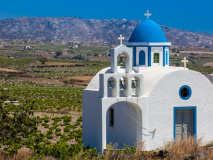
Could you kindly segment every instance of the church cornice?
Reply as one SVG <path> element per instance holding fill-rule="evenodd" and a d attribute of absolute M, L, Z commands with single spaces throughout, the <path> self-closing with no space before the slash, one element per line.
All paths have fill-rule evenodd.
<path fill-rule="evenodd" d="M 155 46 L 157 47 L 162 46 L 166 46 L 164 47 L 169 46 L 167 47 L 171 46 L 171 42 L 166 42 L 158 43 L 160 42 L 156 43 L 152 43 L 154 42 L 150 43 L 138 42 L 127 42 L 125 45 L 129 47 L 138 46 L 136 47 L 143 46 L 150 46 L 155 47 Z"/>

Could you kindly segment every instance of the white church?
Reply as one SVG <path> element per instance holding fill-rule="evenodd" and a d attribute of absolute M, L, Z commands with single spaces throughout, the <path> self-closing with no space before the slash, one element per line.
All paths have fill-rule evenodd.
<path fill-rule="evenodd" d="M 137 147 L 142 141 L 144 144 L 144 149 L 147 151 L 162 147 L 167 141 L 171 141 L 180 138 L 186 138 L 193 135 L 196 139 L 202 137 L 205 144 L 213 140 L 213 85 L 208 78 L 200 73 L 186 68 L 187 59 L 183 59 L 184 67 L 176 67 L 170 66 L 170 49 L 171 43 L 167 41 L 164 33 L 160 26 L 149 18 L 150 14 L 147 12 L 147 19 L 136 26 L 129 40 L 126 44 L 122 44 L 123 36 L 119 37 L 121 44 L 115 48 L 111 49 L 111 67 L 101 70 L 91 81 L 87 87 L 83 92 L 83 142 L 85 146 L 89 144 L 91 148 L 97 147 L 98 152 L 103 152 L 106 148 L 107 144 L 118 144 L 117 148 L 123 148 L 124 145 Z M 125 65 L 118 66 L 118 62 Z"/>

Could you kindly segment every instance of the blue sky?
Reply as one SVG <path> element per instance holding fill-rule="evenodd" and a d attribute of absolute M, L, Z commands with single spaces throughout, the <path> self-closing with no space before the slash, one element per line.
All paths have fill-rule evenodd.
<path fill-rule="evenodd" d="M 213 0 L 145 0 L 80 0 L 38 0 L 34 1 L 24 0 L 1 0 L 0 9 L 0 19 L 15 18 L 23 16 L 30 17 L 58 17 L 75 16 L 88 19 L 122 19 L 124 18 L 128 20 L 144 20 L 147 18 L 143 15 L 148 8 L 153 15 L 149 18 L 160 24 L 166 26 L 197 32 L 201 32 L 213 34 L 213 10 L 212 8 L 213 4 Z"/>

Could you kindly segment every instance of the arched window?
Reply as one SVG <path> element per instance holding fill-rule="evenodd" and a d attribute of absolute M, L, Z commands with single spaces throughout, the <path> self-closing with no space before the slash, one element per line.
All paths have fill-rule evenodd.
<path fill-rule="evenodd" d="M 145 57 L 146 59 L 145 53 L 142 49 L 139 53 L 139 65 L 145 65 L 146 64 Z"/>
<path fill-rule="evenodd" d="M 109 111 L 109 126 L 112 127 L 114 126 L 114 108 L 110 108 Z"/>
<path fill-rule="evenodd" d="M 166 49 L 166 65 L 168 65 L 168 51 Z"/>

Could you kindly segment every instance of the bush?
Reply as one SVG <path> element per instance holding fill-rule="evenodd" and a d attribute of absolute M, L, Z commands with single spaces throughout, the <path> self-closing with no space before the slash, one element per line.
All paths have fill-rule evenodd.
<path fill-rule="evenodd" d="M 68 124 L 72 119 L 72 117 L 70 116 L 64 116 L 63 118 L 63 122 L 66 124 Z"/>
<path fill-rule="evenodd" d="M 42 57 L 38 60 L 43 64 L 45 64 L 45 62 L 48 62 L 48 58 L 46 57 Z"/>
<path fill-rule="evenodd" d="M 33 113 L 32 111 L 34 102 L 31 104 L 28 102 L 22 106 L 19 106 L 15 111 L 13 114 L 13 116 L 10 116 L 7 109 L 3 107 L 2 108 L 2 103 L 0 103 L 0 142 L 3 142 L 9 140 L 16 141 L 22 137 L 26 137 L 30 134 L 36 131 L 37 131 L 37 118 L 33 117 L 29 117 L 33 115 Z M 19 135 L 19 137 L 16 136 Z"/>
<path fill-rule="evenodd" d="M 17 153 L 18 149 L 21 148 L 22 145 L 18 144 L 14 144 L 10 146 L 9 145 L 8 152 L 9 155 L 13 155 L 13 154 Z"/>
<path fill-rule="evenodd" d="M 39 153 L 51 156 L 55 156 L 53 157 L 61 159 L 63 160 L 68 158 L 68 157 L 71 153 L 70 154 L 70 149 L 69 145 L 65 142 L 61 141 L 57 142 L 56 144 L 47 146 L 44 145 L 40 148 L 39 149 L 40 151 L 37 150 L 36 152 Z"/>
<path fill-rule="evenodd" d="M 68 126 L 67 126 L 64 128 L 64 132 L 69 132 L 70 131 L 70 127 Z"/>
<path fill-rule="evenodd" d="M 60 132 L 62 130 L 60 128 L 56 128 L 56 132 Z"/>
<path fill-rule="evenodd" d="M 14 112 L 9 114 L 8 110 L 7 108 L 2 106 L 2 99 L 0 99 L 0 143 L 8 145 L 11 145 L 6 148 L 7 150 L 9 155 L 13 155 L 13 154 L 17 153 L 18 149 L 21 148 L 21 144 L 26 142 L 21 138 L 29 137 L 33 134 L 37 132 L 37 125 L 38 119 L 34 117 L 31 116 L 33 116 L 33 112 L 32 111 L 34 102 L 30 103 L 31 102 L 27 102 L 23 105 L 17 107 Z"/>
<path fill-rule="evenodd" d="M 74 131 L 76 134 L 76 138 L 82 138 L 82 129 L 79 129 Z"/>

